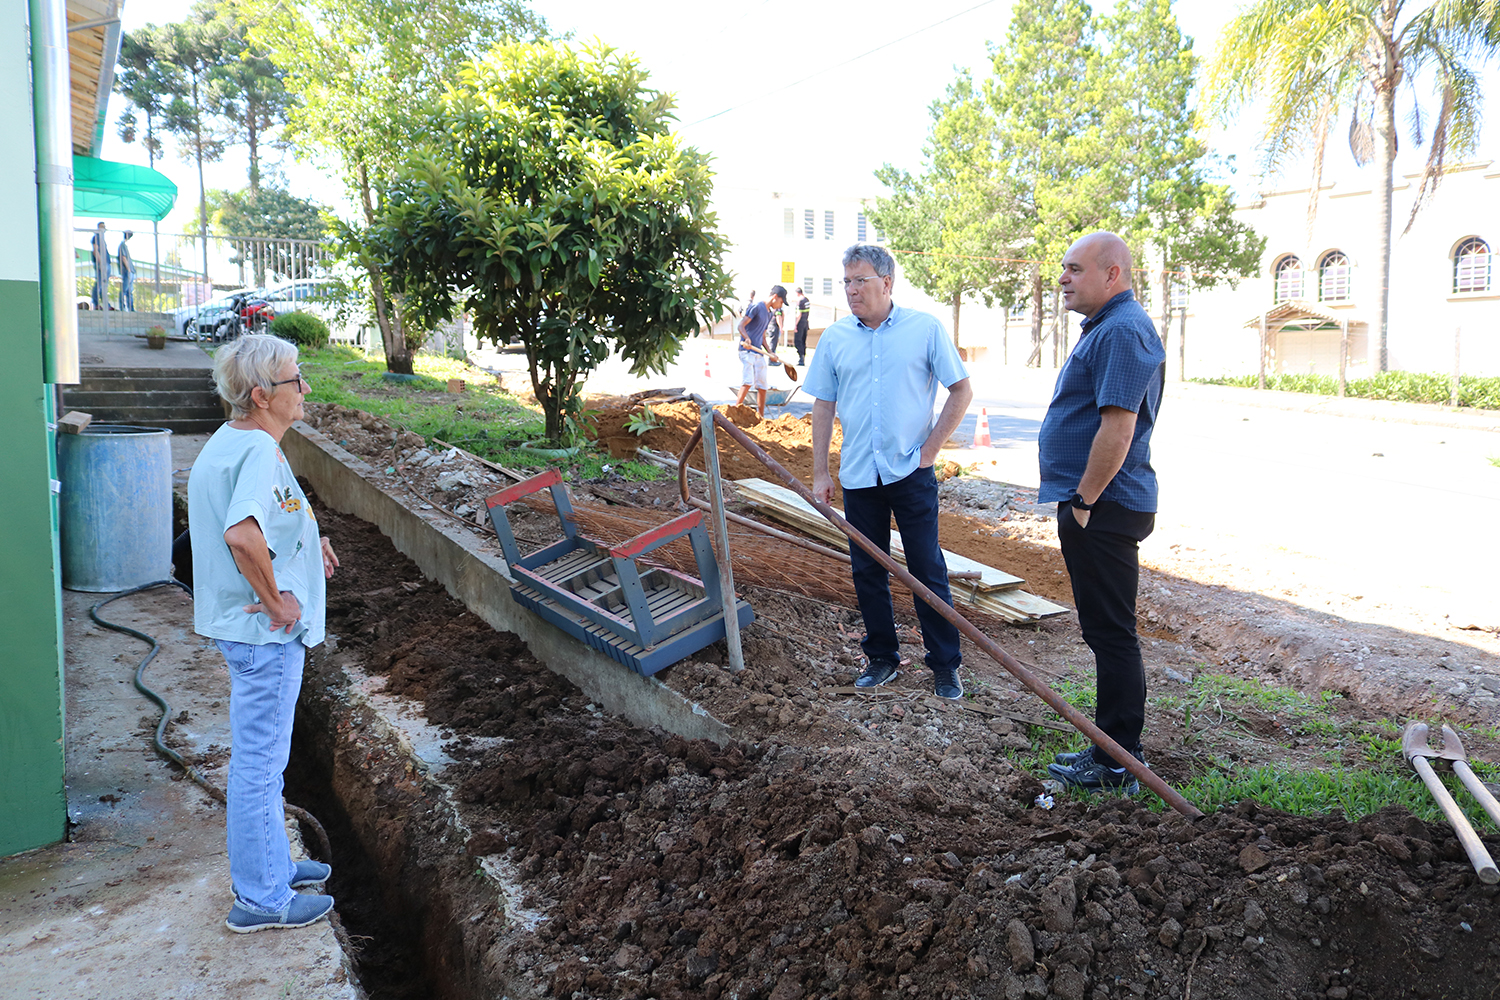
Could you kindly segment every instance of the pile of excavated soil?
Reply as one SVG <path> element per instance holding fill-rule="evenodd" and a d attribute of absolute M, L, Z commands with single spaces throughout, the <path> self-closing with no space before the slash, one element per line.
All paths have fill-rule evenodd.
<path fill-rule="evenodd" d="M 1251 803 L 1194 822 L 1114 798 L 1035 807 L 1038 783 L 1012 766 L 1006 750 L 1027 737 L 1008 724 L 914 696 L 855 700 L 819 697 L 826 665 L 801 653 L 759 656 L 735 679 L 708 661 L 679 664 L 664 675 L 673 686 L 743 692 L 742 742 L 722 747 L 631 727 L 603 714 L 566 681 L 538 664 L 514 637 L 495 632 L 431 584 L 370 525 L 329 512 L 321 516 L 344 564 L 329 591 L 329 627 L 343 648 L 443 727 L 474 856 L 503 855 L 521 871 L 527 907 L 544 917 L 533 931 L 512 921 L 478 944 L 495 979 L 543 995 L 583 998 L 1026 997 L 1228 997 L 1355 998 L 1488 996 L 1500 976 L 1500 926 L 1494 917 L 1498 887 L 1479 885 L 1452 833 L 1392 808 L 1352 824 L 1337 816 L 1306 819 L 1258 809 Z M 784 608 L 807 634 L 847 628 L 831 609 Z M 435 844 L 456 831 L 431 829 Z"/>

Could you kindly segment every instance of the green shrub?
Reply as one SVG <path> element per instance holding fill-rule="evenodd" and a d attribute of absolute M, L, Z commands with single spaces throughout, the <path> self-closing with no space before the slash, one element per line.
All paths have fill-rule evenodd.
<path fill-rule="evenodd" d="M 272 322 L 270 329 L 272 334 L 303 346 L 319 348 L 326 346 L 330 337 L 330 332 L 326 323 L 320 318 L 307 312 L 294 311 L 277 316 Z"/>
<path fill-rule="evenodd" d="M 1451 387 L 1450 376 L 1432 373 L 1386 372 L 1364 378 L 1348 380 L 1346 388 L 1346 396 L 1382 400 L 1437 404 L 1449 403 Z M 1309 374 L 1267 374 L 1266 389 L 1336 396 L 1339 384 L 1336 376 Z M 1459 382 L 1459 406 L 1500 410 L 1500 377 L 1461 376 Z M 1257 385 L 1257 375 L 1194 379 L 1201 383 L 1247 388 Z"/>

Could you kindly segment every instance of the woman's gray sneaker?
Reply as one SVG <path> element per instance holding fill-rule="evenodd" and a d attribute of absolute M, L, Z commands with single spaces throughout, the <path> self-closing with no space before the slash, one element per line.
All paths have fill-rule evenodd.
<path fill-rule="evenodd" d="M 291 889 L 321 885 L 330 878 L 332 869 L 329 865 L 313 860 L 304 860 L 296 862 L 295 874 L 290 884 Z"/>
<path fill-rule="evenodd" d="M 262 914 L 246 908 L 236 901 L 226 919 L 226 927 L 237 933 L 247 933 L 270 929 L 282 929 L 304 927 L 324 918 L 333 909 L 334 897 L 323 895 L 300 895 L 295 896 L 288 906 L 278 914 Z"/>

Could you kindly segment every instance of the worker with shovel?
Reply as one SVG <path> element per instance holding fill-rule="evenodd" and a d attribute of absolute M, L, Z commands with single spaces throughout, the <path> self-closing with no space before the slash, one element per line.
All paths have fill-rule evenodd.
<path fill-rule="evenodd" d="M 786 290 L 780 284 L 772 286 L 768 299 L 763 302 L 754 302 L 747 309 L 739 324 L 738 330 L 740 338 L 739 353 L 742 364 L 742 384 L 734 405 L 742 406 L 752 386 L 757 392 L 757 414 L 764 419 L 768 388 L 766 334 L 771 321 L 771 312 L 780 310 L 785 300 Z"/>

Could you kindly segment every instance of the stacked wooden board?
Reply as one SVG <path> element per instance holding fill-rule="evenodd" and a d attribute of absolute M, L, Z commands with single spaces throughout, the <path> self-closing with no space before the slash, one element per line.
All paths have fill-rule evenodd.
<path fill-rule="evenodd" d="M 950 588 L 956 607 L 968 606 L 1005 621 L 1023 622 L 1065 613 L 1069 610 L 1021 589 L 1024 579 L 949 551 L 942 550 L 949 572 L 978 572 L 978 580 L 950 580 Z M 843 551 L 848 551 L 849 540 L 838 528 L 798 495 L 787 488 L 759 479 L 734 481 L 738 498 L 772 518 Z M 905 559 L 899 533 L 892 532 L 891 557 L 904 567 Z"/>

